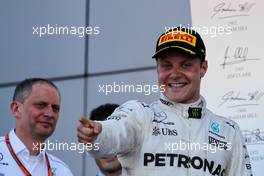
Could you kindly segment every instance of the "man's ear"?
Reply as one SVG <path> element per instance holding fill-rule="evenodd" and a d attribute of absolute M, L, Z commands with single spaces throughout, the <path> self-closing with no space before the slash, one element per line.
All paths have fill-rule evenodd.
<path fill-rule="evenodd" d="M 13 101 L 10 105 L 10 108 L 14 117 L 18 119 L 21 118 L 21 106 L 22 104 L 21 103 L 17 101 Z"/>
<path fill-rule="evenodd" d="M 200 76 L 201 78 L 204 77 L 205 73 L 206 74 L 208 67 L 208 63 L 206 59 L 205 61 L 201 63 L 201 75 Z"/>

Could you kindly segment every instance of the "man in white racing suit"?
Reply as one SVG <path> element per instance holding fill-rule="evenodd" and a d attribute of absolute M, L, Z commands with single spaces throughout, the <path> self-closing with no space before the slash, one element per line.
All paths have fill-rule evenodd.
<path fill-rule="evenodd" d="M 136 101 L 129 101 L 117 108 L 107 121 L 99 122 L 82 119 L 78 131 L 78 141 L 84 143 L 99 143 L 99 150 L 94 150 L 89 153 L 94 156 L 117 155 L 122 166 L 124 174 L 136 176 L 168 176 L 172 175 L 179 176 L 209 176 L 213 175 L 222 176 L 252 176 L 251 167 L 245 144 L 240 130 L 237 124 L 231 120 L 216 115 L 207 109 L 205 100 L 200 94 L 200 83 L 207 70 L 208 65 L 205 59 L 205 47 L 200 35 L 196 32 L 186 28 L 178 27 L 164 33 L 158 38 L 155 55 L 153 57 L 157 62 L 157 69 L 159 84 L 164 89 L 159 100 L 149 105 Z"/>

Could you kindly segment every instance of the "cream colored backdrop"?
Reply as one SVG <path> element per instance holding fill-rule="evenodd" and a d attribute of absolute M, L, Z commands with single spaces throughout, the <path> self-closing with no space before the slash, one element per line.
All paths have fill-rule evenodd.
<path fill-rule="evenodd" d="M 191 0 L 192 25 L 200 31 L 207 47 L 207 58 L 209 62 L 209 69 L 204 81 L 202 89 L 202 93 L 206 98 L 209 104 L 209 108 L 218 114 L 228 117 L 239 123 L 243 131 L 251 159 L 254 176 L 263 176 L 262 170 L 264 163 L 264 129 L 263 125 L 264 121 L 263 113 L 264 97 L 263 99 L 264 91 L 263 66 L 264 66 L 263 46 L 264 36 L 263 29 L 264 25 L 263 21 L 264 13 L 263 9 L 264 5 L 264 1 L 260 0 L 224 0 Z"/>

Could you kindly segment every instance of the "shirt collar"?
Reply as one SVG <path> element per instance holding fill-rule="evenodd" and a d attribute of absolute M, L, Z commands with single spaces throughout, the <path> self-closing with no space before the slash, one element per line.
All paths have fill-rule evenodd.
<path fill-rule="evenodd" d="M 99 171 L 96 176 L 104 176 L 104 175 L 99 169 Z"/>
<path fill-rule="evenodd" d="M 23 143 L 18 137 L 15 132 L 14 129 L 12 129 L 9 134 L 10 142 L 15 154 L 17 154 L 21 152 L 22 151 L 27 150 L 25 145 Z"/>
<path fill-rule="evenodd" d="M 15 154 L 17 155 L 21 153 L 28 155 L 29 158 L 30 156 L 29 151 L 24 144 L 19 138 L 16 134 L 14 129 L 12 129 L 9 133 L 10 142 Z M 42 151 L 41 151 L 37 157 L 39 159 L 43 159 L 45 155 L 45 150 L 44 150 Z"/>
<path fill-rule="evenodd" d="M 160 97 L 160 101 L 162 104 L 167 106 L 175 110 L 181 114 L 184 118 L 188 118 L 189 116 L 189 108 L 201 108 L 202 110 L 202 115 L 201 113 L 202 117 L 204 113 L 204 109 L 206 108 L 206 103 L 205 99 L 201 96 L 200 97 L 196 102 L 188 104 L 178 103 L 174 102 L 170 100 L 162 93 L 161 93 Z"/>

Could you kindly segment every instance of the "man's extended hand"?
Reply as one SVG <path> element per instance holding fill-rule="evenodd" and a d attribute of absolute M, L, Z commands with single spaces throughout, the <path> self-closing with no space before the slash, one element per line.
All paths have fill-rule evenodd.
<path fill-rule="evenodd" d="M 80 120 L 80 124 L 77 129 L 77 133 L 78 141 L 81 143 L 91 143 L 95 140 L 98 135 L 102 130 L 102 125 L 98 122 L 92 121 L 87 119 L 83 117 L 82 116 Z"/>

